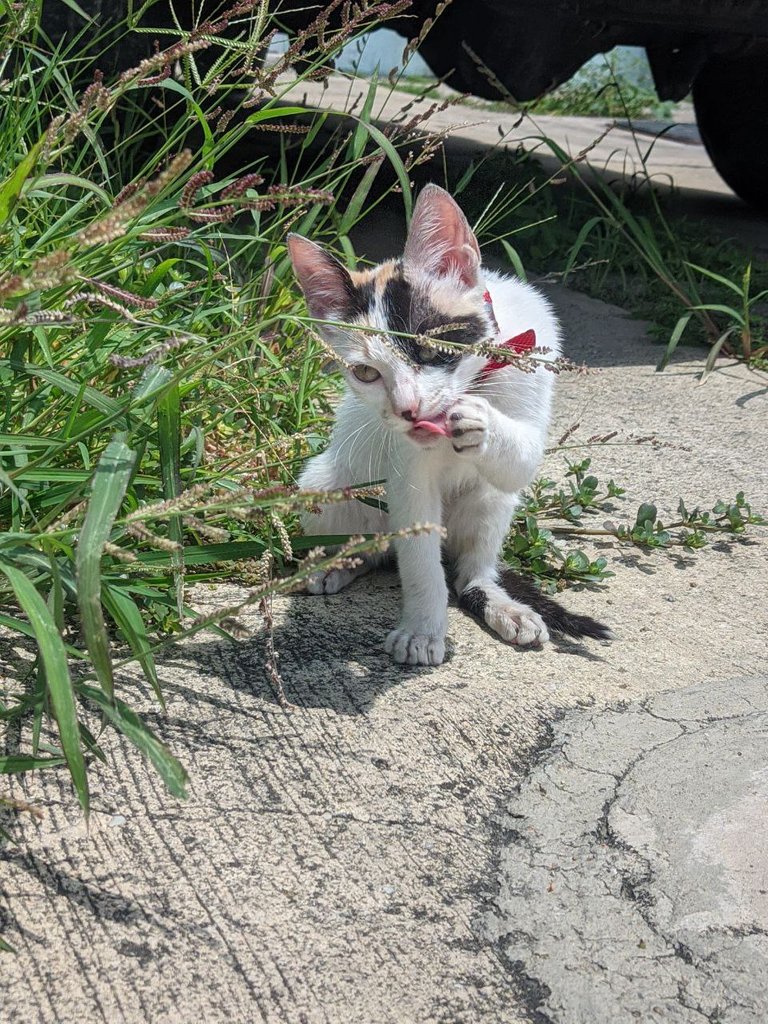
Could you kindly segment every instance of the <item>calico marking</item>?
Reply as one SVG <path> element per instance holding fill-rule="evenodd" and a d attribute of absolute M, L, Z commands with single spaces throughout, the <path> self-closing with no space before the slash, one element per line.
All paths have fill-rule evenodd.
<path fill-rule="evenodd" d="M 493 337 L 494 330 L 489 318 L 479 314 L 459 314 L 441 311 L 430 300 L 427 294 L 411 284 L 403 274 L 402 267 L 395 264 L 383 283 L 382 304 L 387 323 L 391 330 L 411 334 L 435 335 L 436 340 L 443 339 L 451 344 L 472 345 Z M 426 364 L 445 367 L 455 366 L 462 357 L 457 353 L 443 353 L 425 348 L 412 339 L 395 336 L 394 341 L 409 359 L 419 365 Z M 450 325 L 456 325 L 449 331 L 442 330 Z"/>

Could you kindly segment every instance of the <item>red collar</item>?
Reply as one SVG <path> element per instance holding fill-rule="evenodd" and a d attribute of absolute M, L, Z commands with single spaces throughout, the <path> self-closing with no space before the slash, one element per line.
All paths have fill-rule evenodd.
<path fill-rule="evenodd" d="M 534 329 L 530 329 L 501 343 L 498 347 L 510 349 L 519 354 L 532 350 L 536 345 L 536 338 Z M 494 371 L 505 368 L 511 365 L 509 361 L 495 360 L 489 360 L 480 372 L 481 378 Z M 486 290 L 483 297 L 491 317 L 498 330 L 490 293 Z"/>

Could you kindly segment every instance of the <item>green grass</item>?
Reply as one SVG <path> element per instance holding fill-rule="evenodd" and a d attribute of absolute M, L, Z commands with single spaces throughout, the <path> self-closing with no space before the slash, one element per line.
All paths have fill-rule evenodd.
<path fill-rule="evenodd" d="M 634 83 L 624 74 L 619 79 L 616 60 L 609 55 L 601 62 L 582 69 L 576 77 L 525 107 L 532 114 L 542 114 L 620 118 L 668 118 L 673 114 L 674 103 L 659 100 L 654 90 Z"/>
<path fill-rule="evenodd" d="M 284 240 L 289 228 L 344 246 L 347 231 L 366 210 L 379 161 L 361 179 L 358 162 L 374 152 L 390 162 L 395 180 L 406 183 L 408 170 L 394 142 L 380 135 L 364 111 L 352 136 L 337 132 L 323 148 L 312 139 L 325 119 L 283 100 L 277 73 L 253 63 L 269 29 L 260 4 L 234 14 L 235 41 L 210 24 L 166 42 L 172 50 L 108 81 L 94 75 L 100 57 L 76 60 L 74 48 L 45 41 L 28 10 L 4 21 L 0 41 L 0 166 L 7 168 L 0 182 L 0 604 L 0 625 L 28 651 L 25 671 L 0 696 L 0 720 L 21 739 L 0 760 L 0 774 L 68 765 L 82 808 L 89 811 L 88 762 L 100 757 L 104 722 L 124 733 L 157 767 L 172 794 L 185 795 L 185 770 L 120 695 L 120 664 L 137 661 L 162 704 L 155 656 L 164 643 L 208 627 L 227 634 L 232 608 L 201 619 L 188 605 L 187 587 L 196 581 L 245 573 L 257 579 L 249 604 L 296 585 L 325 556 L 315 552 L 289 584 L 280 572 L 293 559 L 286 539 L 300 507 L 318 499 L 293 493 L 296 468 L 324 433 L 338 380 L 323 371 L 327 356 L 307 324 L 302 300 L 291 276 Z M 295 44 L 310 77 L 343 43 L 377 19 L 377 8 L 367 4 L 335 35 L 309 30 Z M 269 128 L 275 146 L 254 145 L 233 171 L 231 153 Z M 262 90 L 259 104 L 251 104 L 243 85 Z M 166 72 L 180 60 L 181 78 Z M 407 216 L 411 192 L 401 198 Z"/>
<path fill-rule="evenodd" d="M 647 139 L 634 138 L 635 158 L 640 170 L 631 180 L 590 171 L 588 151 L 575 163 L 554 141 L 543 136 L 533 115 L 528 143 L 539 141 L 539 151 L 559 160 L 562 169 L 554 174 L 543 171 L 541 162 L 523 150 L 492 150 L 447 183 L 475 222 L 483 244 L 508 261 L 516 273 L 556 276 L 571 286 L 617 304 L 650 321 L 653 334 L 667 346 L 658 363 L 661 369 L 681 342 L 708 346 L 707 374 L 719 354 L 745 359 L 757 370 L 768 367 L 768 327 L 765 298 L 768 281 L 768 264 L 762 255 L 713 230 L 712 226 L 682 217 L 676 210 L 676 192 L 653 181 L 646 167 L 651 145 Z M 496 104 L 465 97 L 461 103 L 508 111 L 519 108 L 525 116 L 546 113 L 590 115 L 626 119 L 669 116 L 670 104 L 655 104 L 653 94 L 619 78 L 610 57 L 540 100 L 524 105 L 513 105 L 510 97 Z M 411 78 L 398 80 L 396 88 L 435 100 L 440 96 L 433 78 Z"/>
<path fill-rule="evenodd" d="M 768 264 L 762 256 L 732 238 L 718 235 L 711 225 L 681 216 L 676 209 L 676 192 L 655 187 L 646 173 L 640 173 L 632 183 L 591 172 L 586 163 L 574 164 L 553 140 L 542 139 L 542 147 L 558 159 L 561 169 L 553 173 L 544 170 L 541 161 L 522 151 L 495 152 L 449 183 L 477 226 L 485 247 L 510 264 L 512 270 L 532 277 L 551 276 L 570 286 L 617 305 L 650 322 L 652 334 L 665 346 L 658 361 L 661 368 L 679 343 L 708 347 L 711 353 L 742 358 L 758 369 L 764 366 L 768 347 L 768 320 L 765 314 L 765 290 L 768 286 Z M 488 179 L 500 183 L 489 203 Z M 642 168 L 643 144 L 638 141 L 638 159 Z"/>

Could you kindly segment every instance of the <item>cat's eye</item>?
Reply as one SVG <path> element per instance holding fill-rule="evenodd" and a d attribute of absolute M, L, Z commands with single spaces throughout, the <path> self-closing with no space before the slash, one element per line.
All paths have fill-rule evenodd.
<path fill-rule="evenodd" d="M 353 375 L 360 381 L 364 383 L 373 383 L 381 377 L 380 372 L 373 367 L 365 364 L 357 364 L 352 369 Z"/>
<path fill-rule="evenodd" d="M 418 358 L 421 363 L 430 363 L 436 360 L 439 355 L 439 352 L 433 348 L 425 346 L 420 346 L 418 352 Z"/>

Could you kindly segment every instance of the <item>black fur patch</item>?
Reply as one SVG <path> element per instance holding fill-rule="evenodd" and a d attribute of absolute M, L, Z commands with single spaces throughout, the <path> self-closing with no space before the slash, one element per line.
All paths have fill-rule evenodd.
<path fill-rule="evenodd" d="M 444 340 L 453 344 L 471 345 L 484 340 L 490 334 L 488 325 L 482 315 L 449 316 L 433 307 L 426 295 L 414 288 L 399 272 L 384 284 L 383 305 L 388 325 L 392 330 L 412 334 L 434 334 L 436 340 Z M 395 336 L 393 339 L 407 357 L 415 363 L 446 367 L 455 366 L 461 358 L 459 354 L 437 353 L 420 345 L 411 339 Z M 456 323 L 456 328 L 446 332 L 440 332 L 439 328 Z"/>
<path fill-rule="evenodd" d="M 459 598 L 458 606 L 484 621 L 484 615 L 488 602 L 488 597 L 485 591 L 479 587 L 471 587 L 463 592 Z"/>
<path fill-rule="evenodd" d="M 355 282 L 346 268 L 335 256 L 328 252 L 323 250 L 322 255 L 326 264 L 327 270 L 332 272 L 337 289 L 343 296 L 343 320 L 350 322 L 363 317 L 369 312 L 374 303 L 375 283 L 372 277 L 361 282 Z"/>
<path fill-rule="evenodd" d="M 347 274 L 345 288 L 349 303 L 349 318 L 350 322 L 359 317 L 364 317 L 372 309 L 374 302 L 375 286 L 373 278 L 360 284 L 353 282 Z"/>
<path fill-rule="evenodd" d="M 504 570 L 500 575 L 499 583 L 513 599 L 526 604 L 540 615 L 550 631 L 577 638 L 588 637 L 604 640 L 612 638 L 611 629 L 589 616 L 571 613 L 561 605 L 544 594 L 529 580 L 509 570 Z"/>

